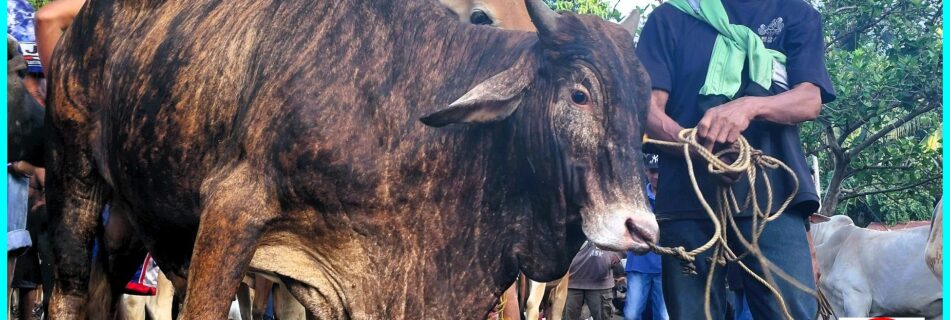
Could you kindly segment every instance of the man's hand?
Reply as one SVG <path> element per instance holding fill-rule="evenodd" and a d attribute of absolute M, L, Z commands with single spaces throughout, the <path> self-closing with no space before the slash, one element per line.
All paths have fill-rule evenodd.
<path fill-rule="evenodd" d="M 743 97 L 707 110 L 705 114 L 696 127 L 698 136 L 709 151 L 714 151 L 715 144 L 729 145 L 735 142 L 743 131 L 747 129 L 751 121 L 756 118 L 758 109 L 762 101 L 757 97 Z"/>
<path fill-rule="evenodd" d="M 790 90 L 777 95 L 765 97 L 742 97 L 708 110 L 697 126 L 697 135 L 702 139 L 708 150 L 712 151 L 716 144 L 730 144 L 735 142 L 743 131 L 747 129 L 751 121 L 757 119 L 787 125 L 792 125 L 814 119 L 819 115 L 821 108 L 821 90 L 813 84 L 806 82 L 796 85 Z"/>

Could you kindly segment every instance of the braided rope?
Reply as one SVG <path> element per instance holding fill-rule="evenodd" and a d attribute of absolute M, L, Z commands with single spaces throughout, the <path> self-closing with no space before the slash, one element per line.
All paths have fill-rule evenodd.
<path fill-rule="evenodd" d="M 652 250 L 659 254 L 676 257 L 683 262 L 683 273 L 696 275 L 695 259 L 698 255 L 713 248 L 709 273 L 707 277 L 704 299 L 704 311 L 707 319 L 712 319 L 710 308 L 712 279 L 717 265 L 723 266 L 728 262 L 735 262 L 748 274 L 771 291 L 781 308 L 785 319 L 793 320 L 771 274 L 772 270 L 781 278 L 801 290 L 816 297 L 820 302 L 821 296 L 817 292 L 793 278 L 773 264 L 759 250 L 758 241 L 767 223 L 775 220 L 785 211 L 797 193 L 799 182 L 793 171 L 781 161 L 753 148 L 744 137 L 740 136 L 730 149 L 714 153 L 699 143 L 696 128 L 681 130 L 677 136 L 680 142 L 645 139 L 645 143 L 681 148 L 683 152 L 693 189 L 714 227 L 714 234 L 706 243 L 688 252 L 684 247 L 662 247 L 655 244 L 650 244 Z M 731 186 L 719 186 L 716 192 L 718 211 L 713 209 L 702 194 L 696 179 L 692 157 L 694 153 L 708 162 L 707 171 L 713 174 L 746 174 L 749 184 L 749 192 L 741 206 Z M 760 206 L 756 192 L 759 172 L 767 169 L 774 170 L 781 169 L 790 175 L 794 183 L 793 191 L 772 214 L 772 208 L 775 202 L 773 198 L 772 187 L 767 175 L 763 175 L 763 188 L 766 193 L 766 206 Z M 752 223 L 751 242 L 743 236 L 735 222 L 734 215 L 750 208 L 752 209 Z M 737 256 L 729 245 L 722 225 L 729 225 L 747 251 L 743 255 Z M 749 253 L 758 259 L 763 270 L 764 277 L 756 274 L 741 261 Z M 728 154 L 734 154 L 737 158 L 729 164 L 720 158 Z"/>

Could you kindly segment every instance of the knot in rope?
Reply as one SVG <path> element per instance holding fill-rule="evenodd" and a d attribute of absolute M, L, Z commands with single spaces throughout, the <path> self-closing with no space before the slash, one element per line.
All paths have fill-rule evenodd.
<path fill-rule="evenodd" d="M 647 243 L 651 250 L 659 254 L 666 255 L 675 257 L 681 261 L 682 265 L 682 271 L 684 274 L 697 275 L 695 264 L 695 255 L 691 255 L 683 246 L 673 247 L 662 247 L 652 243 Z"/>

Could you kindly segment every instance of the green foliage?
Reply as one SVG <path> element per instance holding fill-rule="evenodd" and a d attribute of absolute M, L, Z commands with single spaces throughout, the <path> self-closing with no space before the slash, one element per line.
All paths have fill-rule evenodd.
<path fill-rule="evenodd" d="M 837 0 L 820 2 L 819 10 L 823 17 L 828 49 L 826 59 L 838 96 L 837 101 L 825 106 L 818 121 L 805 123 L 802 134 L 807 149 L 819 157 L 823 187 L 834 186 L 834 172 L 840 172 L 840 188 L 824 193 L 840 200 L 833 212 L 839 214 L 847 214 L 862 222 L 879 221 L 890 224 L 929 218 L 935 200 L 941 193 L 941 167 L 942 85 L 942 0 Z"/>
<path fill-rule="evenodd" d="M 597 16 L 609 21 L 620 22 L 623 15 L 615 8 L 616 4 L 611 5 L 608 1 L 598 0 L 545 0 L 546 3 L 553 9 L 557 11 L 570 11 L 582 14 L 589 14 Z"/>
<path fill-rule="evenodd" d="M 28 0 L 29 3 L 36 9 L 38 9 L 43 6 L 53 1 L 51 0 Z"/>

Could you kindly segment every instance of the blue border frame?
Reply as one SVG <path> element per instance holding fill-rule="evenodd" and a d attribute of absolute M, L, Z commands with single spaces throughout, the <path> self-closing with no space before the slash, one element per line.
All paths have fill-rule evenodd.
<path fill-rule="evenodd" d="M 945 169 L 948 157 L 950 152 L 946 146 L 950 134 L 947 129 L 946 122 L 944 121 L 949 113 L 946 107 L 950 99 L 946 96 L 948 79 L 946 63 L 948 56 L 949 58 L 946 31 L 946 25 L 944 24 L 942 46 L 942 62 L 943 110 L 942 118 L 943 130 L 942 145 L 943 143 L 942 158 L 942 175 L 943 179 L 942 187 L 942 191 L 947 190 L 950 185 L 950 181 L 948 181 L 948 175 Z M 950 304 L 946 299 L 950 290 L 946 285 L 946 281 L 943 282 L 943 313 L 946 317 Z M 946 22 L 949 15 L 946 8 L 943 8 L 943 21 Z M 947 266 L 945 262 L 943 265 L 943 274 L 947 276 Z M 947 219 L 942 222 L 945 231 L 948 224 Z M 946 199 L 946 194 L 942 193 L 941 197 Z M 944 243 L 947 235 L 944 232 Z M 946 252 L 946 248 L 944 246 L 944 256 Z"/>
<path fill-rule="evenodd" d="M 3 107 L 3 111 L 0 115 L 0 132 L 4 134 L 4 139 L 0 139 L 0 159 L 6 165 L 8 157 L 7 152 L 8 149 L 6 136 L 7 132 L 7 93 L 5 88 L 2 92 Z M 3 290 L 5 297 L 0 300 L 0 319 L 5 320 L 10 310 L 8 304 L 9 297 L 5 285 L 5 290 Z M 0 209 L 4 216 L 2 220 L 5 230 L 8 223 L 6 218 L 7 214 L 6 198 L 7 192 L 7 183 L 0 183 L 0 194 L 4 195 L 4 204 Z M 0 267 L 3 271 L 1 276 L 4 284 L 8 284 L 7 273 L 7 255 L 3 255 L 3 263 L 0 263 Z M 5 62 L 2 66 L 2 72 L 4 83 L 7 83 L 6 77 L 7 73 L 7 65 Z M 7 21 L 7 1 L 3 2 L 3 21 Z M 7 247 L 7 238 L 5 235 L 0 241 L 3 247 Z"/>

